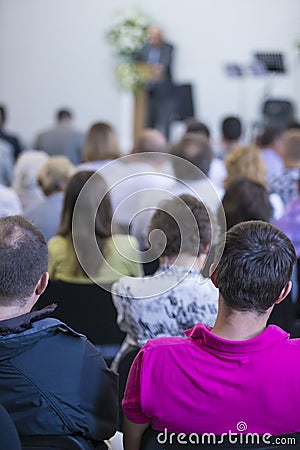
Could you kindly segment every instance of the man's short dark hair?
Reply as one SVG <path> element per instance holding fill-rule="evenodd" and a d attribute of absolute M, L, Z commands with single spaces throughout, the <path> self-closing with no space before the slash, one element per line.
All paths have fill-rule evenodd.
<path fill-rule="evenodd" d="M 230 142 L 232 142 L 236 141 L 241 138 L 242 128 L 241 121 L 238 117 L 232 116 L 230 116 L 225 118 L 222 122 L 222 132 L 223 138 Z"/>
<path fill-rule="evenodd" d="M 47 244 L 43 235 L 29 222 L 21 216 L 11 216 L 0 219 L 0 305 L 5 306 L 16 304 L 22 304 L 33 292 L 35 287 L 43 273 L 47 271 L 48 255 Z"/>
<path fill-rule="evenodd" d="M 213 155 L 211 146 L 207 138 L 199 133 L 186 133 L 177 144 L 174 145 L 171 149 L 171 154 L 181 158 L 191 163 L 205 175 L 207 176 L 209 171 Z M 200 179 L 200 175 L 196 170 L 192 171 L 187 170 L 187 166 L 176 158 L 173 161 L 175 176 L 181 180 L 185 180 Z"/>
<path fill-rule="evenodd" d="M 191 195 L 184 194 L 176 198 L 164 201 L 155 212 L 152 218 L 149 228 L 149 235 L 153 230 L 158 230 L 162 231 L 166 239 L 166 244 L 161 256 L 173 257 L 182 253 L 186 253 L 193 256 L 198 256 L 202 253 L 207 253 L 207 246 L 210 246 L 211 241 L 212 229 L 210 218 L 206 208 L 203 203 Z M 154 252 L 158 255 L 163 245 L 163 239 L 161 233 L 152 243 Z"/>
<path fill-rule="evenodd" d="M 4 105 L 0 105 L 0 127 L 2 127 L 6 121 L 7 118 L 6 109 Z"/>
<path fill-rule="evenodd" d="M 187 123 L 186 133 L 194 132 L 192 133 L 198 133 L 203 135 L 207 138 L 209 139 L 210 137 L 210 131 L 206 124 L 202 122 L 194 120 L 193 120 Z"/>
<path fill-rule="evenodd" d="M 62 121 L 66 119 L 72 119 L 72 114 L 70 110 L 66 109 L 61 109 L 57 111 L 56 118 L 58 122 Z"/>
<path fill-rule="evenodd" d="M 225 245 L 220 259 L 215 271 L 216 284 L 224 301 L 228 311 L 251 311 L 260 314 L 270 308 L 279 297 L 282 290 L 291 278 L 292 269 L 296 259 L 294 246 L 287 236 L 278 229 L 270 224 L 260 221 L 250 221 L 237 224 L 225 234 Z"/>

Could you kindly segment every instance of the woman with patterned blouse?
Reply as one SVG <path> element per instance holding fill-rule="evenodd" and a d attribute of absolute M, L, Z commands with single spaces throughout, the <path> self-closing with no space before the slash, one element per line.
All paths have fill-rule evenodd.
<path fill-rule="evenodd" d="M 153 275 L 140 278 L 121 277 L 112 287 L 113 300 L 118 312 L 118 323 L 121 329 L 127 333 L 125 340 L 113 363 L 113 367 L 116 371 L 120 357 L 132 346 L 140 347 L 149 339 L 165 336 L 184 336 L 184 331 L 199 322 L 212 326 L 216 318 L 218 301 L 218 291 L 209 280 L 201 275 L 201 270 L 205 262 L 210 246 L 212 234 L 211 215 L 206 209 L 203 203 L 189 195 L 181 195 L 180 197 L 165 201 L 154 214 L 149 229 L 149 239 L 152 253 L 159 257 L 159 268 Z"/>

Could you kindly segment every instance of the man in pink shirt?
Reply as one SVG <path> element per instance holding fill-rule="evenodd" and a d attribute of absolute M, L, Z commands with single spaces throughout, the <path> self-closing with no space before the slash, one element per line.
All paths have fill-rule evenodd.
<path fill-rule="evenodd" d="M 265 326 L 273 307 L 282 301 L 290 293 L 292 268 L 295 261 L 295 250 L 290 240 L 274 226 L 260 221 L 251 221 L 236 225 L 226 233 L 224 250 L 217 266 L 212 266 L 211 279 L 219 291 L 219 310 L 215 325 L 211 328 L 198 324 L 186 332 L 187 338 L 163 338 L 151 340 L 142 348 L 135 360 L 130 372 L 122 406 L 126 417 L 124 425 L 124 440 L 125 450 L 138 450 L 143 433 L 149 425 L 154 429 L 177 433 L 213 433 L 217 435 L 240 432 L 276 435 L 300 432 L 300 339 L 291 340 L 286 332 L 274 325 Z"/>

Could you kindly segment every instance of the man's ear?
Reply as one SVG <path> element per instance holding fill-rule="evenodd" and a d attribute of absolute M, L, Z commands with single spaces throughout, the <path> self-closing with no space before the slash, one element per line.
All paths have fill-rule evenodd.
<path fill-rule="evenodd" d="M 216 266 L 213 262 L 210 267 L 209 274 L 211 280 L 215 287 L 217 287 L 216 282 L 216 276 L 215 272 Z"/>
<path fill-rule="evenodd" d="M 35 294 L 39 296 L 44 292 L 48 284 L 49 278 L 49 274 L 48 272 L 44 272 L 38 282 L 35 289 Z"/>
<path fill-rule="evenodd" d="M 278 298 L 274 303 L 277 304 L 281 303 L 287 296 L 290 292 L 292 287 L 292 281 L 289 281 L 282 290 Z"/>

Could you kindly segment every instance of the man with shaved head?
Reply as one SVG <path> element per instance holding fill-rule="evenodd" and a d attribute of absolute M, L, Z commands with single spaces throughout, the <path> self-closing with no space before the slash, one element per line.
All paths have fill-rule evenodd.
<path fill-rule="evenodd" d="M 49 275 L 47 271 L 48 259 L 47 243 L 41 232 L 20 215 L 0 218 L 0 401 L 12 418 L 20 436 L 53 435 L 74 435 L 82 438 L 86 445 L 100 444 L 97 448 L 106 448 L 103 441 L 113 436 L 117 426 L 117 375 L 108 369 L 100 353 L 85 337 L 58 320 L 50 317 L 57 305 L 53 304 L 41 310 L 33 310 L 34 306 L 47 287 Z"/>
<path fill-rule="evenodd" d="M 134 148 L 133 153 L 146 153 L 150 152 L 165 153 L 167 148 L 167 142 L 165 137 L 160 131 L 153 129 L 143 129 L 138 137 L 136 144 Z"/>

